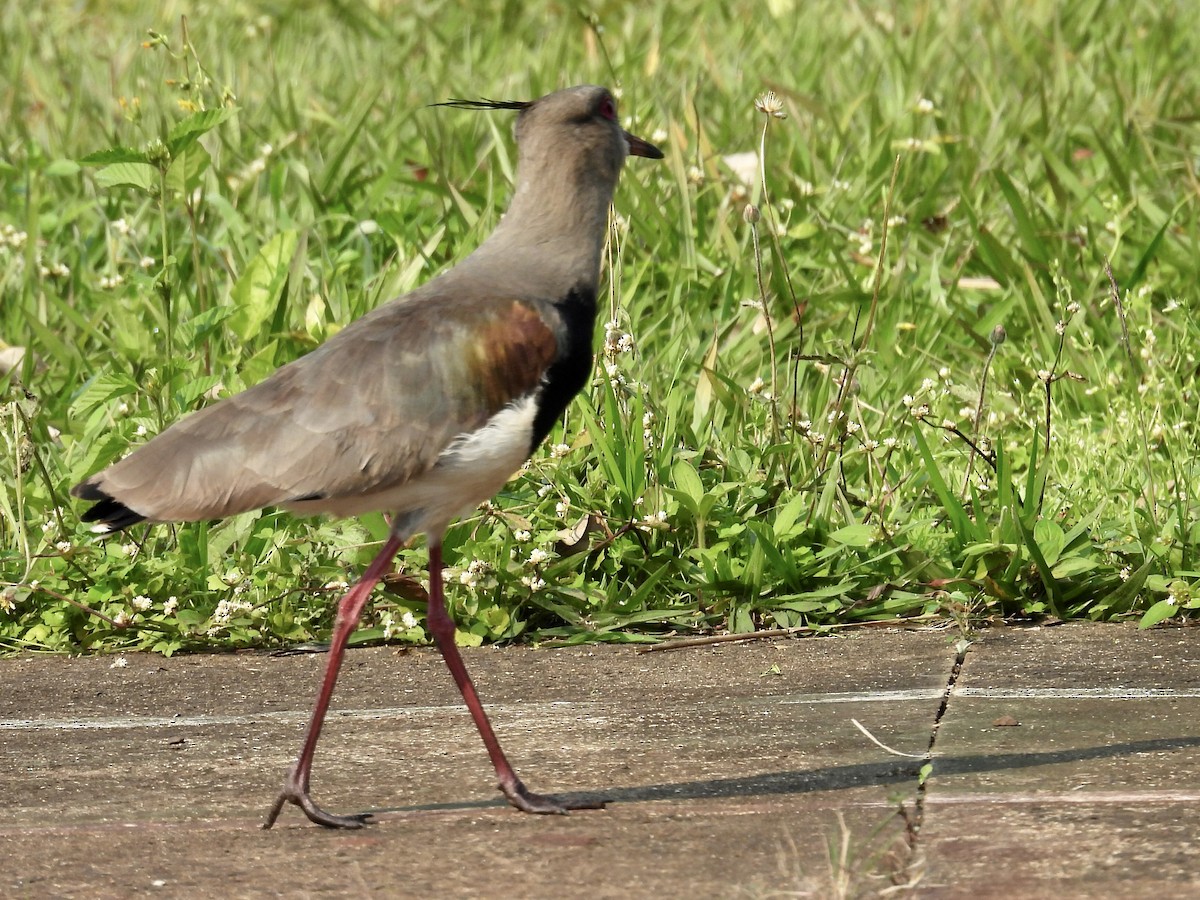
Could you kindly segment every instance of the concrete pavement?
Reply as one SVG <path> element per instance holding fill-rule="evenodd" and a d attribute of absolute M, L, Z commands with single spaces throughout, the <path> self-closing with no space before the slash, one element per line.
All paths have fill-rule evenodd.
<path fill-rule="evenodd" d="M 313 798 L 334 812 L 374 811 L 376 824 L 353 833 L 320 830 L 289 807 L 270 833 L 257 829 L 298 746 L 324 659 L 319 655 L 144 656 L 69 658 L 28 656 L 0 661 L 0 895 L 29 897 L 352 896 L 405 897 L 812 897 L 893 895 L 928 897 L 1200 897 L 1200 638 L 1190 629 L 1142 632 L 1119 626 L 1067 625 L 1050 629 L 988 629 L 960 656 L 955 632 L 865 628 L 839 637 L 750 642 L 654 653 L 623 647 L 477 649 L 464 653 L 510 759 L 532 790 L 604 796 L 609 808 L 558 817 L 524 816 L 502 803 L 481 744 L 436 651 L 351 650 L 314 768 Z M 914 756 L 893 756 L 865 737 L 852 719 L 889 747 Z M 919 777 L 932 742 L 932 775 Z"/>

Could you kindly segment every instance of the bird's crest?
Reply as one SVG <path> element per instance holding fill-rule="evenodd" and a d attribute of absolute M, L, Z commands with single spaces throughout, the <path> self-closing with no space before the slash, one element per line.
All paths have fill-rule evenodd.
<path fill-rule="evenodd" d="M 531 106 L 531 101 L 496 100 L 484 98 L 477 100 L 472 100 L 453 98 L 444 102 L 429 104 L 433 107 L 445 107 L 474 110 L 495 109 L 523 110 Z"/>

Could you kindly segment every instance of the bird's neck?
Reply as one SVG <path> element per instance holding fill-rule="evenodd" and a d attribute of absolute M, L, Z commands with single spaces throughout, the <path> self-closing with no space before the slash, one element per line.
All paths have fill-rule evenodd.
<path fill-rule="evenodd" d="M 588 172 L 581 176 L 560 164 L 525 166 L 525 171 L 537 172 L 536 176 L 519 174 L 517 188 L 508 211 L 489 237 L 474 254 L 478 262 L 498 263 L 519 277 L 524 273 L 536 278 L 541 289 L 562 297 L 578 287 L 595 292 L 598 284 L 601 258 L 606 235 L 609 208 L 614 185 Z"/>

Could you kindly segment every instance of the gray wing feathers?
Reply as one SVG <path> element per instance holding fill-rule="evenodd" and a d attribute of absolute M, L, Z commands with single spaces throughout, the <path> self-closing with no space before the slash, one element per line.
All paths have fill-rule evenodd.
<path fill-rule="evenodd" d="M 409 480 L 432 467 L 442 451 L 456 436 L 481 426 L 498 409 L 471 384 L 470 348 L 476 335 L 455 312 L 463 305 L 403 304 L 382 308 L 354 324 L 309 355 L 282 368 L 259 385 L 187 417 L 120 462 L 90 479 L 89 483 L 151 521 L 186 521 L 217 518 L 265 506 L 369 494 Z M 482 315 L 485 322 L 499 318 L 508 304 L 498 304 L 497 316 Z M 543 324 L 543 338 L 554 338 Z"/>

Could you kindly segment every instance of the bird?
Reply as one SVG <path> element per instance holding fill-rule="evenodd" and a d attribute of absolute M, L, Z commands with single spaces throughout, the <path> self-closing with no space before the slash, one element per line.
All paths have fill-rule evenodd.
<path fill-rule="evenodd" d="M 662 150 L 620 127 L 614 94 L 604 87 L 582 84 L 527 101 L 453 100 L 433 105 L 475 110 L 514 110 L 518 162 L 511 204 L 491 234 L 467 257 L 408 294 L 383 304 L 253 387 L 189 414 L 125 457 L 72 487 L 72 496 L 93 503 L 81 516 L 102 534 L 144 523 L 209 521 L 269 506 L 299 513 L 348 517 L 379 511 L 391 516 L 388 536 L 378 554 L 338 604 L 325 669 L 301 749 L 261 827 L 270 829 L 287 803 L 298 806 L 313 823 L 332 828 L 360 828 L 372 819 L 371 813 L 333 814 L 315 804 L 310 791 L 313 757 L 350 636 L 375 585 L 386 574 L 396 553 L 419 532 L 427 536 L 429 579 L 427 625 L 483 740 L 502 792 L 513 806 L 527 813 L 558 814 L 604 804 L 535 794 L 518 777 L 496 737 L 455 643 L 455 627 L 443 602 L 442 539 L 449 524 L 494 495 L 536 450 L 571 400 L 590 379 L 601 262 L 612 198 L 626 157 L 663 158 Z"/>

